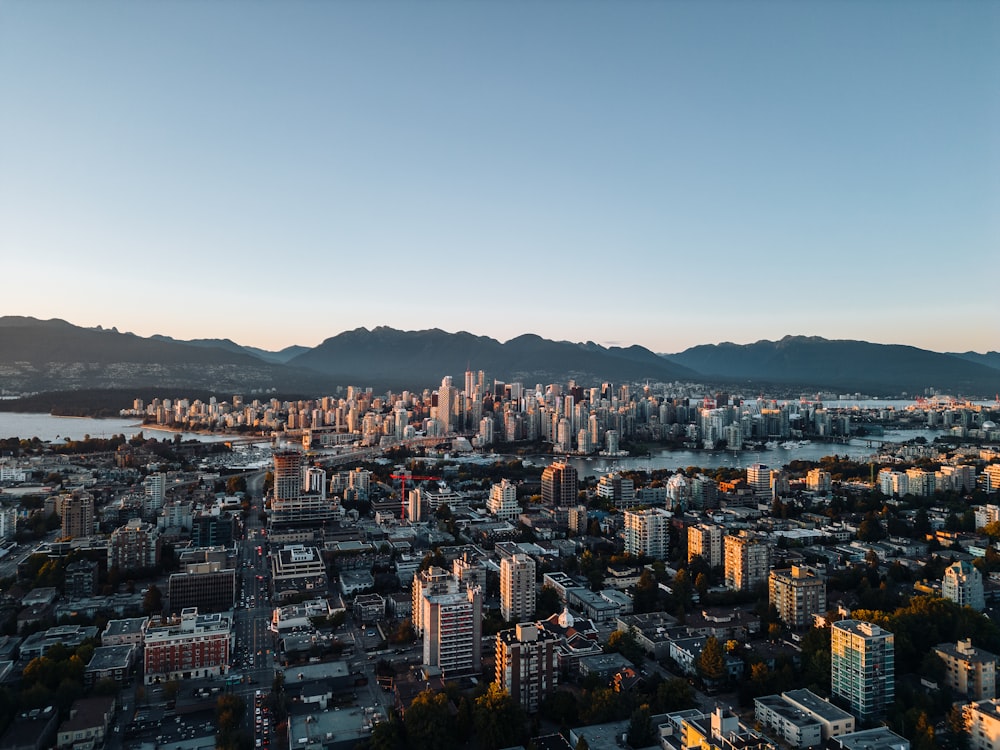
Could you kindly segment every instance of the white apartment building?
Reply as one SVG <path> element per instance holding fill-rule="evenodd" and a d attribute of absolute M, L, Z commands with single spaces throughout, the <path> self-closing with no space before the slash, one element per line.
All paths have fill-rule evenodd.
<path fill-rule="evenodd" d="M 970 563 L 963 561 L 952 564 L 945 569 L 942 581 L 942 597 L 950 600 L 961 606 L 968 606 L 981 613 L 985 608 L 984 590 L 982 576 L 978 569 Z"/>
<path fill-rule="evenodd" d="M 536 567 L 534 559 L 524 553 L 517 553 L 511 556 L 504 556 L 500 563 L 500 579 L 501 613 L 504 620 L 518 622 L 533 617 L 536 604 L 536 587 L 535 583 Z"/>
<path fill-rule="evenodd" d="M 516 486 L 507 479 L 502 479 L 500 483 L 492 485 L 487 503 L 487 509 L 489 513 L 495 516 L 500 520 L 511 521 L 516 520 L 520 513 L 520 507 L 517 502 Z"/>
<path fill-rule="evenodd" d="M 625 510 L 624 518 L 625 551 L 630 554 L 638 556 L 645 556 L 660 560 L 666 559 L 669 552 L 669 528 L 671 516 L 664 510 L 657 507 L 637 510 Z"/>
<path fill-rule="evenodd" d="M 464 592 L 451 594 L 425 595 L 421 602 L 422 612 L 421 619 L 423 630 L 423 664 L 427 667 L 437 667 L 445 677 L 467 674 L 478 674 L 481 670 L 482 608 L 482 595 L 480 587 L 471 587 Z"/>

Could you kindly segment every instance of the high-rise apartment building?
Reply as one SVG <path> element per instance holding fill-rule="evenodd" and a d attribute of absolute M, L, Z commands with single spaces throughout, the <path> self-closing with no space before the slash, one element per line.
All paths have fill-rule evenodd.
<path fill-rule="evenodd" d="M 977 611 L 983 611 L 985 607 L 984 589 L 982 576 L 979 570 L 969 562 L 962 561 L 953 563 L 945 569 L 942 580 L 941 589 L 942 597 L 950 600 L 961 606 L 968 606 Z"/>
<path fill-rule="evenodd" d="M 477 586 L 473 586 L 462 592 L 423 596 L 421 620 L 423 631 L 423 665 L 438 668 L 445 678 L 479 673 L 481 668 L 482 612 L 482 590 Z"/>
<path fill-rule="evenodd" d="M 570 507 L 577 504 L 579 488 L 577 470 L 572 466 L 562 462 L 555 462 L 543 470 L 541 481 L 541 487 L 542 503 L 551 507 L 556 506 Z"/>
<path fill-rule="evenodd" d="M 495 664 L 495 682 L 509 693 L 512 698 L 529 714 L 536 713 L 544 700 L 557 687 L 559 678 L 558 650 L 559 636 L 532 623 L 518 623 L 515 628 L 499 632 L 496 637 Z"/>
<path fill-rule="evenodd" d="M 274 451 L 273 458 L 273 475 L 274 483 L 273 488 L 274 500 L 281 501 L 294 498 L 302 493 L 302 453 L 296 450 Z"/>
<path fill-rule="evenodd" d="M 531 618 L 534 614 L 536 603 L 536 567 L 534 559 L 524 553 L 515 553 L 514 555 L 502 557 L 500 563 L 500 579 L 501 615 L 506 622 L 519 621 Z"/>
<path fill-rule="evenodd" d="M 93 535 L 95 518 L 93 496 L 85 492 L 74 492 L 73 494 L 63 499 L 61 511 L 61 531 L 62 537 L 67 538 L 87 537 Z"/>
<path fill-rule="evenodd" d="M 633 555 L 650 557 L 657 560 L 666 560 L 669 550 L 669 528 L 671 515 L 661 508 L 648 508 L 646 509 L 626 510 L 624 514 L 624 525 L 625 551 Z"/>
<path fill-rule="evenodd" d="M 711 568 L 721 567 L 723 562 L 723 546 L 724 528 L 719 525 L 705 523 L 688 526 L 688 561 L 700 556 Z"/>
<path fill-rule="evenodd" d="M 883 716 L 894 700 L 894 635 L 874 624 L 857 620 L 843 620 L 833 624 L 831 630 L 831 694 L 847 702 L 849 710 L 861 721 L 875 720 Z"/>
<path fill-rule="evenodd" d="M 771 488 L 771 471 L 768 466 L 760 463 L 755 463 L 747 468 L 746 473 L 746 479 L 747 483 L 757 497 L 770 497 L 772 493 Z"/>
<path fill-rule="evenodd" d="M 165 497 L 166 485 L 166 476 L 163 472 L 158 472 L 147 475 L 143 482 L 144 489 L 145 513 L 146 517 L 150 518 L 158 515 L 163 506 Z"/>
<path fill-rule="evenodd" d="M 424 628 L 423 618 L 424 614 L 423 601 L 425 597 L 458 592 L 459 588 L 459 582 L 457 578 L 445 569 L 436 566 L 432 566 L 424 570 L 420 571 L 414 576 L 411 587 L 412 599 L 412 624 L 416 635 L 422 635 Z"/>
<path fill-rule="evenodd" d="M 766 583 L 770 572 L 772 552 L 770 544 L 763 538 L 748 532 L 740 532 L 740 535 L 728 535 L 724 537 L 724 568 L 726 587 L 738 591 L 748 591 Z"/>
<path fill-rule="evenodd" d="M 16 534 L 17 508 L 13 506 L 8 506 L 0 505 L 0 540 L 14 538 Z"/>
<path fill-rule="evenodd" d="M 116 567 L 121 570 L 136 570 L 154 568 L 160 563 L 161 541 L 158 529 L 154 525 L 144 522 L 140 519 L 131 519 L 128 523 L 112 532 L 108 545 L 107 562 L 109 570 Z"/>
<path fill-rule="evenodd" d="M 809 470 L 806 477 L 807 487 L 811 492 L 820 492 L 825 493 L 830 491 L 832 487 L 832 473 L 817 468 Z"/>
<path fill-rule="evenodd" d="M 814 616 L 826 613 L 826 583 L 817 570 L 804 566 L 793 566 L 789 569 L 771 571 L 769 578 L 769 602 L 776 607 L 779 617 L 784 624 L 793 629 L 811 628 Z"/>
<path fill-rule="evenodd" d="M 623 476 L 619 471 L 599 477 L 596 493 L 599 498 L 610 500 L 620 509 L 627 509 L 639 504 L 637 500 L 633 480 Z"/>
<path fill-rule="evenodd" d="M 517 502 L 516 491 L 516 486 L 506 479 L 502 479 L 500 483 L 492 485 L 487 503 L 487 511 L 500 520 L 514 521 L 520 513 L 520 507 Z"/>

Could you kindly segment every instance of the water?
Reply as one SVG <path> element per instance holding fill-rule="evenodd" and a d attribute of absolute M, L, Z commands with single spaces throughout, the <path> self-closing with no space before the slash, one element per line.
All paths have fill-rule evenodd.
<path fill-rule="evenodd" d="M 183 440 L 194 439 L 205 442 L 214 442 L 226 440 L 230 436 L 222 435 L 205 435 L 194 433 L 159 430 L 144 426 L 137 418 L 110 418 L 106 419 L 63 417 L 46 414 L 0 412 L 0 438 L 4 439 L 14 437 L 25 439 L 36 437 L 44 441 L 82 440 L 87 434 L 93 438 L 108 438 L 122 434 L 129 438 L 141 432 L 148 438 L 165 439 L 173 440 L 175 434 L 180 434 Z"/>
<path fill-rule="evenodd" d="M 774 468 L 779 468 L 794 460 L 817 461 L 830 455 L 847 456 L 854 460 L 864 460 L 877 451 L 877 446 L 870 447 L 865 439 L 853 439 L 848 443 L 811 442 L 784 447 L 779 444 L 775 448 L 756 451 L 738 451 L 662 450 L 645 457 L 631 457 L 613 458 L 594 456 L 590 458 L 571 456 L 532 456 L 527 459 L 536 465 L 546 465 L 554 460 L 565 461 L 576 468 L 579 476 L 599 476 L 612 471 L 634 470 L 648 472 L 659 469 L 677 470 L 693 466 L 709 469 L 725 467 L 744 469 L 750 465 L 758 462 Z M 940 433 L 926 430 L 888 430 L 876 440 L 901 443 L 917 437 L 924 437 L 930 442 Z"/>

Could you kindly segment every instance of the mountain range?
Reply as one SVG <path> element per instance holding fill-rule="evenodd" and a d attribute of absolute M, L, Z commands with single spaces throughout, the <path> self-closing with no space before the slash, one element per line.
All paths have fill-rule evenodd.
<path fill-rule="evenodd" d="M 641 346 L 607 347 L 590 342 L 551 341 L 529 333 L 504 342 L 466 332 L 450 333 L 437 329 L 407 332 L 385 327 L 347 331 L 327 339 L 314 348 L 291 346 L 276 353 L 240 345 L 228 339 L 177 340 L 160 334 L 146 338 L 112 329 L 78 327 L 65 321 L 11 316 L 0 317 L 0 388 L 6 394 L 93 389 L 161 389 L 163 395 L 197 392 L 295 394 L 305 396 L 326 395 L 345 385 L 371 386 L 377 389 L 420 389 L 437 385 L 445 375 L 452 375 L 458 384 L 465 369 L 484 370 L 489 378 L 528 384 L 573 381 L 586 386 L 603 382 L 696 382 L 723 388 L 773 392 L 774 388 L 807 392 L 828 389 L 877 395 L 922 394 L 927 387 L 957 395 L 991 398 L 1000 388 L 1000 353 L 944 354 L 907 346 L 796 336 L 744 345 L 728 343 L 697 346 L 675 354 L 657 354 Z"/>

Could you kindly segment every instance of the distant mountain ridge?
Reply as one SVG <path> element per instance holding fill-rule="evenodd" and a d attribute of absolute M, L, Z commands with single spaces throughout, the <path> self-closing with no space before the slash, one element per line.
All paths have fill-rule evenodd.
<path fill-rule="evenodd" d="M 312 390 L 322 383 L 317 374 L 295 370 L 285 365 L 267 362 L 242 350 L 234 350 L 225 346 L 193 345 L 177 341 L 143 337 L 110 329 L 81 328 L 59 319 L 43 321 L 32 318 L 8 316 L 0 318 L 0 387 L 7 391 L 26 392 L 147 387 L 240 392 L 246 390 L 262 391 L 278 388 Z"/>
<path fill-rule="evenodd" d="M 207 392 L 232 393 L 276 392 L 321 395 L 335 393 L 338 386 L 356 385 L 395 390 L 435 387 L 449 374 L 459 385 L 466 369 L 486 371 L 487 378 L 530 385 L 574 380 L 583 385 L 680 381 L 760 390 L 768 385 L 868 393 L 876 395 L 922 394 L 927 387 L 958 395 L 992 398 L 1000 389 L 1000 370 L 985 364 L 1000 359 L 999 353 L 954 355 L 932 352 L 908 346 L 796 336 L 744 345 L 728 343 L 698 346 L 676 354 L 660 355 L 640 346 L 606 347 L 593 342 L 552 341 L 527 333 L 505 342 L 465 332 L 449 333 L 439 329 L 403 331 L 387 327 L 359 328 L 332 336 L 314 348 L 288 347 L 276 353 L 244 346 L 227 339 L 176 340 L 161 334 L 147 338 L 114 330 L 81 328 L 65 321 L 9 316 L 0 318 L 0 389 L 8 393 L 154 388 L 179 394 Z"/>
<path fill-rule="evenodd" d="M 700 372 L 705 376 L 723 378 L 734 381 L 763 381 L 777 383 L 792 383 L 827 388 L 840 388 L 877 394 L 907 392 L 918 396 L 927 388 L 935 388 L 946 392 L 987 396 L 1000 389 L 1000 371 L 967 359 L 903 345 L 887 345 L 851 340 L 830 340 L 819 337 L 787 336 L 778 341 L 763 340 L 744 345 L 729 343 L 695 346 L 677 354 L 665 355 L 668 359 Z"/>
<path fill-rule="evenodd" d="M 386 327 L 371 329 L 360 328 L 329 338 L 316 347 L 290 360 L 290 364 L 322 372 L 336 380 L 350 382 L 377 382 L 412 388 L 438 384 L 446 374 L 458 379 L 468 368 L 487 371 L 490 377 L 506 381 L 551 382 L 572 379 L 589 382 L 653 379 L 659 381 L 684 380 L 699 377 L 696 373 L 681 365 L 668 362 L 643 347 L 606 348 L 590 342 L 583 344 L 551 341 L 532 334 L 526 334 L 502 343 L 494 339 L 465 332 L 448 333 L 438 329 L 406 332 Z"/>
<path fill-rule="evenodd" d="M 149 338 L 156 340 L 185 344 L 196 346 L 211 348 L 215 347 L 234 352 L 247 353 L 269 362 L 284 364 L 299 354 L 309 351 L 308 347 L 296 345 L 289 346 L 277 351 L 270 351 L 254 347 L 240 345 L 229 339 L 205 339 L 181 340 L 159 334 L 155 334 Z"/>
<path fill-rule="evenodd" d="M 994 351 L 990 351 L 983 354 L 970 351 L 962 353 L 952 353 L 951 356 L 963 359 L 990 367 L 994 369 L 1000 370 L 1000 352 Z"/>

